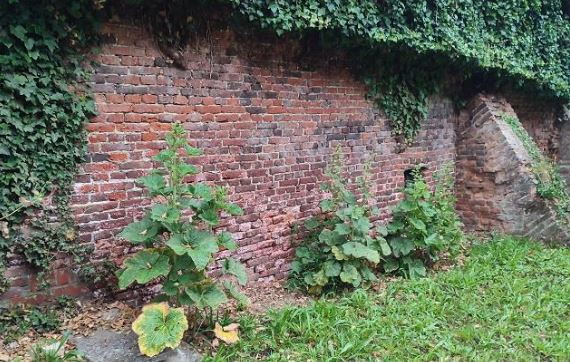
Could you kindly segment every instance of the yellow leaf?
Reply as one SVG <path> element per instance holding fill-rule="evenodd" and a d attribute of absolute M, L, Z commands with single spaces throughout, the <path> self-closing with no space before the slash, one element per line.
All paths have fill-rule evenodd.
<path fill-rule="evenodd" d="M 225 331 L 224 328 L 217 323 L 215 325 L 214 332 L 215 336 L 219 339 L 223 341 L 228 344 L 233 344 L 238 342 L 239 340 L 237 327 L 234 329 L 229 331 Z"/>
<path fill-rule="evenodd" d="M 240 326 L 239 323 L 232 323 L 228 325 L 223 327 L 223 330 L 227 332 L 231 331 L 238 330 Z"/>

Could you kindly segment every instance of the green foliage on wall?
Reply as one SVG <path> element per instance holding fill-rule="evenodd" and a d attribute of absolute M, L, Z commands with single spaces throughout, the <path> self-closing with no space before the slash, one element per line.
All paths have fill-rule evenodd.
<path fill-rule="evenodd" d="M 374 0 L 306 0 L 302 1 L 230 0 L 240 12 L 263 27 L 275 30 L 279 34 L 291 32 L 303 35 L 317 31 L 322 33 L 331 32 L 345 39 L 361 68 L 369 68 L 368 72 L 360 75 L 374 85 L 371 95 L 385 111 L 393 123 L 395 134 L 403 136 L 408 143 L 412 140 L 426 114 L 426 96 L 432 92 L 432 80 L 441 83 L 441 74 L 456 77 L 459 84 L 464 84 L 476 91 L 479 86 L 489 87 L 505 84 L 530 88 L 542 94 L 560 98 L 565 101 L 570 100 L 570 20 L 561 0 L 530 1 L 508 0 L 427 0 L 411 1 L 389 0 L 379 2 Z M 418 80 L 414 73 L 403 69 L 396 73 L 382 71 L 375 62 L 387 53 L 396 55 L 397 62 L 409 62 L 411 57 L 417 69 L 425 68 L 426 63 L 437 59 L 441 65 L 439 72 L 433 73 L 430 81 Z"/>
<path fill-rule="evenodd" d="M 98 2 L 93 0 L 65 1 L 52 1 L 8 0 L 0 3 L 0 113 L 0 219 L 2 226 L 0 241 L 0 264 L 4 264 L 4 256 L 9 252 L 23 255 L 25 260 L 42 269 L 46 269 L 54 252 L 69 250 L 76 238 L 67 204 L 69 190 L 76 168 L 84 153 L 86 136 L 84 126 L 90 116 L 94 114 L 94 104 L 90 97 L 84 93 L 83 83 L 86 73 L 81 63 L 83 59 L 79 52 L 90 44 L 96 23 L 95 15 L 98 8 Z M 30 202 L 39 196 L 45 196 L 42 202 Z"/>

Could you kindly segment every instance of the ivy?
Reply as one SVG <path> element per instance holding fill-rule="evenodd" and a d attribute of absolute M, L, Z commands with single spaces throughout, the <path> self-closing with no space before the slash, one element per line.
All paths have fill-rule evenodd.
<path fill-rule="evenodd" d="M 2 226 L 0 237 L 0 266 L 4 264 L 7 253 L 20 254 L 30 264 L 43 270 L 47 269 L 55 252 L 72 250 L 77 238 L 68 206 L 70 187 L 78 163 L 84 155 L 86 134 L 83 126 L 94 113 L 94 104 L 82 85 L 86 75 L 80 53 L 92 43 L 99 4 L 94 0 L 64 1 L 52 1 L 10 0 L 0 3 L 0 134 L 0 219 Z M 42 202 L 30 202 L 39 198 Z"/>
<path fill-rule="evenodd" d="M 360 75 L 371 88 L 370 95 L 385 112 L 392 123 L 394 133 L 408 143 L 413 140 L 427 114 L 427 97 L 435 91 L 434 82 L 441 84 L 443 79 L 452 79 L 457 87 L 465 89 L 450 88 L 449 96 L 455 97 L 467 90 L 473 92 L 481 89 L 505 86 L 526 88 L 548 97 L 556 97 L 564 101 L 570 100 L 570 23 L 561 0 L 532 1 L 504 0 L 427 0 L 411 1 L 389 0 L 379 2 L 374 0 L 309 0 L 299 1 L 275 0 L 230 0 L 238 10 L 250 20 L 279 34 L 294 33 L 304 36 L 312 32 L 333 33 L 333 46 L 343 43 L 353 56 Z M 390 54 L 391 63 L 378 64 L 378 60 L 385 59 L 386 54 Z M 412 68 L 393 69 L 401 63 L 413 64 Z M 439 64 L 435 73 L 430 67 L 435 63 Z"/>

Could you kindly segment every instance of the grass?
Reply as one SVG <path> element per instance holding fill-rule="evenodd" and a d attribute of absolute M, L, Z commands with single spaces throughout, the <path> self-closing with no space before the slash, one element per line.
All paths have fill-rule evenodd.
<path fill-rule="evenodd" d="M 502 238 L 474 247 L 464 266 L 448 272 L 435 273 L 429 278 L 393 281 L 381 292 L 359 290 L 336 300 L 321 299 L 306 307 L 293 307 L 270 312 L 262 317 L 244 317 L 240 322 L 243 330 L 240 343 L 232 346 L 222 346 L 215 357 L 209 357 L 210 361 L 248 361 L 259 359 L 274 361 L 361 361 L 384 360 L 394 361 L 423 360 L 531 361 L 538 360 L 570 361 L 570 249 L 549 249 L 535 243 L 507 238 Z"/>

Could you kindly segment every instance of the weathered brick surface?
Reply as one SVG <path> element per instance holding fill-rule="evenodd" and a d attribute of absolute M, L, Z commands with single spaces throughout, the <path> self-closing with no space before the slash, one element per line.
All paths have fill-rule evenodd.
<path fill-rule="evenodd" d="M 214 32 L 210 41 L 193 44 L 186 53 L 187 69 L 183 70 L 170 66 L 147 34 L 139 28 L 115 24 L 106 26 L 105 31 L 111 40 L 94 59 L 100 64 L 94 70 L 92 85 L 99 113 L 87 126 L 89 133 L 89 153 L 76 179 L 72 203 L 82 243 L 94 246 L 93 261 L 110 259 L 119 264 L 133 249 L 115 237 L 118 231 L 136 218 L 150 204 L 134 181 L 154 167 L 152 156 L 164 147 L 164 136 L 174 122 L 181 122 L 188 132 L 190 143 L 204 150 L 204 155 L 193 160 L 201 170 L 198 180 L 229 187 L 231 200 L 242 206 L 246 213 L 241 217 L 224 221 L 222 227 L 233 233 L 240 246 L 234 255 L 245 263 L 253 279 L 267 280 L 286 277 L 294 251 L 290 231 L 292 225 L 318 212 L 318 202 L 323 198 L 318 185 L 323 182 L 323 171 L 338 144 L 347 156 L 351 178 L 358 175 L 367 159 L 372 165 L 372 192 L 385 220 L 389 217 L 389 208 L 402 199 L 404 171 L 421 162 L 427 166 L 427 177 L 444 162 L 455 160 L 455 132 L 456 116 L 449 100 L 433 99 L 429 116 L 414 144 L 401 153 L 390 131 L 387 120 L 365 96 L 366 88 L 349 74 L 337 55 L 315 59 L 299 56 L 298 45 L 288 40 L 250 38 L 246 41 L 229 32 Z M 497 185 L 475 171 L 486 150 L 483 142 L 458 143 L 462 157 L 460 181 L 470 188 L 480 189 L 488 196 L 496 191 Z M 488 229 L 496 225 L 496 204 L 482 197 L 466 198 L 462 195 L 459 205 L 467 221 L 477 219 L 477 225 Z M 31 295 L 34 285 L 29 272 L 19 267 L 13 268 L 14 285 L 6 295 L 14 300 Z M 65 262 L 56 267 L 52 297 L 65 291 L 76 294 L 82 293 L 74 276 L 65 274 Z M 126 299 L 147 291 L 134 291 L 120 295 Z M 542 135 L 547 139 L 550 131 L 545 130 Z M 40 294 L 38 298 L 47 298 L 51 295 Z"/>
<path fill-rule="evenodd" d="M 560 133 L 562 123 L 560 120 L 560 106 L 553 101 L 533 98 L 528 95 L 510 93 L 505 96 L 506 101 L 509 103 L 526 130 L 533 138 L 541 150 L 550 157 L 555 160 L 559 160 L 559 150 L 560 144 L 563 140 Z"/>
<path fill-rule="evenodd" d="M 456 188 L 458 196 L 457 209 L 462 216 L 468 229 L 476 231 L 487 231 L 495 230 L 511 234 L 526 236 L 539 240 L 569 242 L 570 238 L 567 228 L 560 225 L 551 205 L 536 193 L 536 181 L 530 168 L 530 157 L 520 141 L 502 118 L 505 114 L 517 116 L 514 110 L 504 98 L 481 95 L 473 100 L 464 116 L 464 128 L 458 132 L 456 148 L 457 156 Z"/>
<path fill-rule="evenodd" d="M 214 48 L 193 50 L 188 55 L 188 70 L 154 66 L 161 55 L 139 28 L 109 27 L 118 43 L 106 46 L 98 60 L 102 63 L 94 75 L 99 115 L 89 126 L 91 162 L 84 165 L 76 187 L 75 209 L 83 241 L 95 243 L 97 250 L 95 257 L 122 256 L 129 249 L 114 237 L 117 231 L 129 222 L 146 203 L 133 181 L 152 167 L 151 157 L 164 146 L 162 139 L 174 121 L 182 122 L 187 130 L 190 142 L 205 151 L 205 156 L 195 159 L 204 173 L 198 178 L 230 187 L 232 200 L 244 207 L 245 215 L 224 225 L 241 244 L 237 255 L 257 278 L 283 278 L 288 270 L 287 260 L 292 256 L 290 233 L 291 224 L 316 212 L 321 195 L 317 185 L 323 180 L 322 172 L 334 148 L 339 144 L 350 157 L 349 164 L 352 173 L 357 174 L 367 157 L 372 158 L 376 198 L 387 216 L 388 206 L 399 200 L 404 170 L 419 162 L 427 162 L 431 171 L 444 160 L 452 160 L 454 155 L 453 113 L 448 102 L 437 102 L 417 144 L 401 154 L 393 153 L 396 146 L 386 122 L 365 99 L 365 88 L 340 67 L 310 71 L 299 70 L 298 66 L 280 57 L 284 50 L 274 43 L 275 58 L 266 59 L 257 54 L 256 43 L 235 47 L 231 33 L 215 34 Z"/>
<path fill-rule="evenodd" d="M 323 171 L 337 145 L 349 156 L 348 165 L 351 177 L 358 175 L 367 159 L 371 161 L 373 177 L 372 191 L 384 218 L 389 217 L 389 208 L 402 198 L 400 190 L 404 183 L 404 171 L 419 163 L 427 164 L 427 176 L 443 162 L 454 160 L 454 114 L 450 101 L 434 99 L 429 118 L 413 146 L 399 154 L 386 120 L 365 97 L 366 89 L 350 75 L 341 63 L 314 65 L 311 71 L 292 59 L 290 43 L 274 39 L 269 43 L 254 39 L 246 44 L 235 41 L 234 34 L 227 32 L 213 33 L 212 47 L 195 45 L 187 52 L 188 70 L 164 66 L 164 60 L 151 39 L 139 28 L 109 24 L 104 31 L 116 41 L 105 45 L 95 59 L 100 63 L 93 75 L 93 88 L 99 113 L 87 126 L 89 133 L 89 154 L 76 179 L 72 203 L 82 242 L 95 246 L 93 260 L 111 258 L 118 263 L 131 251 L 130 246 L 114 237 L 118 231 L 134 219 L 148 203 L 135 179 L 149 172 L 153 165 L 151 157 L 164 147 L 163 138 L 173 122 L 182 122 L 192 144 L 204 150 L 204 155 L 194 160 L 202 172 L 197 179 L 229 187 L 231 200 L 241 205 L 246 213 L 241 217 L 225 221 L 223 227 L 232 232 L 240 246 L 234 255 L 247 265 L 252 278 L 263 280 L 286 277 L 293 252 L 290 231 L 293 224 L 317 212 L 322 195 L 319 186 L 323 179 Z"/>

